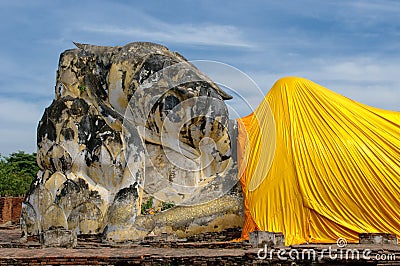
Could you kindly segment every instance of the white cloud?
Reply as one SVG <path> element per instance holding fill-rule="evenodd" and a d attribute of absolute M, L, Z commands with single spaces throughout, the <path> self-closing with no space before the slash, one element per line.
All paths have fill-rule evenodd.
<path fill-rule="evenodd" d="M 381 13 L 386 14 L 395 14 L 397 15 L 400 10 L 400 4 L 398 1 L 388 0 L 378 0 L 373 1 L 358 1 L 348 2 L 347 4 L 355 9 L 360 11 L 361 12 L 367 12 L 371 14 L 371 15 L 375 14 L 377 15 Z M 385 19 L 385 17 L 382 18 Z"/>
<path fill-rule="evenodd" d="M 163 43 L 176 43 L 193 45 L 216 46 L 225 46 L 232 47 L 249 48 L 254 47 L 252 43 L 244 39 L 241 30 L 233 26 L 227 25 L 223 25 L 209 24 L 205 25 L 199 24 L 171 24 L 158 22 L 146 27 L 130 27 L 103 25 L 82 26 L 83 31 L 102 34 L 129 37 L 132 39 L 142 39 L 155 41 Z"/>
<path fill-rule="evenodd" d="M 262 71 L 254 72 L 249 74 L 259 85 L 260 87 L 265 88 L 266 93 L 276 80 L 285 76 L 297 76 L 310 79 L 332 90 L 356 101 L 372 106 L 389 110 L 400 110 L 400 81 L 397 74 L 400 73 L 400 65 L 396 59 L 376 59 L 363 57 L 357 58 L 346 58 L 336 59 L 328 58 L 313 60 L 308 64 L 313 66 L 306 69 L 307 70 L 282 71 L 278 73 L 269 73 Z"/>
<path fill-rule="evenodd" d="M 239 70 L 231 66 L 216 62 L 204 61 L 194 61 L 196 66 L 216 82 L 224 84 L 233 89 L 237 93 L 232 93 L 229 89 L 223 88 L 234 96 L 233 100 L 226 102 L 243 117 L 248 114 L 259 105 L 269 90 L 278 79 L 287 76 L 297 76 L 306 78 L 314 81 L 327 88 L 354 100 L 365 104 L 383 109 L 392 110 L 400 110 L 400 81 L 397 74 L 400 73 L 400 65 L 395 58 L 379 58 L 379 59 L 364 57 L 349 57 L 347 58 L 336 58 L 302 59 L 307 63 L 303 65 L 300 63 L 290 70 L 284 68 L 280 71 L 276 72 L 267 72 L 270 70 L 261 70 L 249 72 Z M 271 61 L 269 64 L 279 66 L 280 62 Z M 262 65 L 258 68 L 262 69 Z M 245 101 L 241 100 L 243 97 Z M 250 107 L 246 104 L 249 103 Z"/>
<path fill-rule="evenodd" d="M 0 145 L 2 154 L 8 154 L 19 150 L 23 150 L 29 152 L 34 152 L 36 149 L 36 129 L 39 121 L 44 110 L 44 107 L 41 107 L 34 103 L 25 102 L 21 100 L 2 98 L 0 98 L 0 112 L 2 115 L 0 118 Z"/>
<path fill-rule="evenodd" d="M 25 129 L 13 129 L 15 128 L 4 129 L 0 128 L 0 136 L 1 136 L 0 140 L 1 154 L 6 156 L 13 152 L 24 151 L 28 153 L 36 152 L 36 133 L 34 130 L 28 131 Z"/>

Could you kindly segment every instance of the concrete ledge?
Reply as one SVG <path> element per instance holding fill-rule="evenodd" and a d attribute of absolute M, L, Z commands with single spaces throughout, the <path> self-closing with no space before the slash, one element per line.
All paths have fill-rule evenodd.
<path fill-rule="evenodd" d="M 70 230 L 67 230 L 62 228 L 58 228 L 56 229 L 48 230 L 40 234 L 40 242 L 42 246 L 47 247 L 54 247 L 75 248 L 77 245 L 77 236 L 75 232 Z"/>
<path fill-rule="evenodd" d="M 254 247 L 259 247 L 263 248 L 266 244 L 267 247 L 271 247 L 284 246 L 285 241 L 283 233 L 277 232 L 258 231 L 254 231 L 249 234 L 249 240 L 250 244 Z"/>
<path fill-rule="evenodd" d="M 398 241 L 396 235 L 387 233 L 360 233 L 359 236 L 359 243 L 362 244 L 387 245 L 388 244 L 391 245 L 398 245 Z"/>

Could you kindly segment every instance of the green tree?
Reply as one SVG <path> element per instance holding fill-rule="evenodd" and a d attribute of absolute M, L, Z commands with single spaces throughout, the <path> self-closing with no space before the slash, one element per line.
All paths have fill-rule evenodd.
<path fill-rule="evenodd" d="M 23 151 L 19 151 L 11 154 L 7 157 L 0 155 L 0 195 L 5 196 L 14 196 L 25 195 L 29 188 L 32 181 L 35 177 L 38 170 L 39 169 L 36 162 L 36 154 L 27 154 Z"/>

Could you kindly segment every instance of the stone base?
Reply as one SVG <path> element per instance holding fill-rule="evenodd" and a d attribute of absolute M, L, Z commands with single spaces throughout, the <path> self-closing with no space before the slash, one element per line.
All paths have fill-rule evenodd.
<path fill-rule="evenodd" d="M 75 232 L 61 228 L 57 228 L 57 229 L 48 230 L 40 234 L 40 242 L 42 246 L 47 247 L 56 247 L 75 248 L 77 245 L 77 236 Z"/>
<path fill-rule="evenodd" d="M 359 243 L 362 244 L 367 244 L 382 245 L 386 244 L 393 245 L 397 245 L 398 241 L 396 235 L 392 234 L 384 233 L 360 233 L 359 236 Z"/>
<path fill-rule="evenodd" d="M 271 247 L 284 246 L 285 241 L 283 233 L 277 232 L 256 231 L 254 231 L 249 234 L 249 240 L 250 244 L 254 247 L 261 247 L 261 248 L 265 247 L 266 244 L 268 246 L 266 247 Z"/>

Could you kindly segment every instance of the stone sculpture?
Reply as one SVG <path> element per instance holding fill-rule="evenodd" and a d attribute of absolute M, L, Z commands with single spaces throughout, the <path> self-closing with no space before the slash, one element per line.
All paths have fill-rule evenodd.
<path fill-rule="evenodd" d="M 139 240 L 152 232 L 157 234 L 163 232 L 184 236 L 207 231 L 215 231 L 241 226 L 243 222 L 241 190 L 237 185 L 236 140 L 236 126 L 228 117 L 228 112 L 223 100 L 231 98 L 182 56 L 160 45 L 149 43 L 132 43 L 122 47 L 110 47 L 76 44 L 77 49 L 68 50 L 61 54 L 57 75 L 54 101 L 45 111 L 38 127 L 37 141 L 38 145 L 37 159 L 40 169 L 23 204 L 21 224 L 25 236 L 38 234 L 54 228 L 62 228 L 70 230 L 77 234 L 103 234 L 105 240 L 112 241 Z M 141 215 L 142 200 L 150 195 L 161 201 L 173 201 L 177 206 L 154 215 Z"/>

